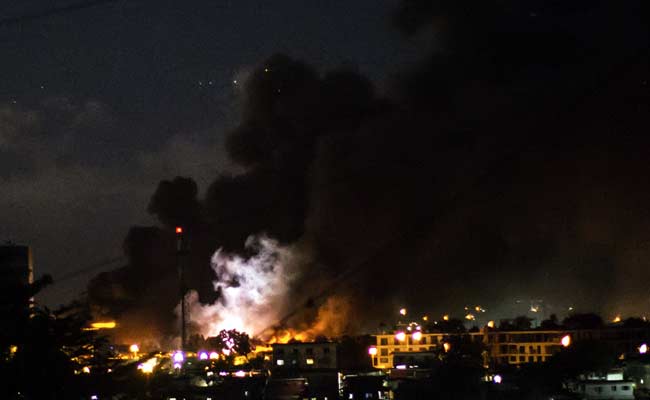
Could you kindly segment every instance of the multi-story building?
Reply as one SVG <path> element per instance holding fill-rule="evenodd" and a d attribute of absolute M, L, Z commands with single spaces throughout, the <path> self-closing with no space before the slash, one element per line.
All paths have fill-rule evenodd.
<path fill-rule="evenodd" d="M 399 364 L 394 357 L 398 356 L 403 358 L 405 354 L 419 352 L 448 351 L 453 341 L 460 338 L 468 342 L 480 343 L 485 347 L 485 363 L 496 364 L 511 364 L 516 365 L 530 363 L 544 362 L 573 341 L 594 340 L 605 342 L 609 344 L 620 353 L 628 353 L 636 351 L 641 344 L 646 343 L 650 344 L 650 328 L 630 328 L 614 326 L 598 329 L 570 330 L 548 330 L 502 331 L 486 328 L 479 332 L 463 333 L 456 334 L 400 331 L 393 333 L 384 333 L 376 335 L 376 343 L 369 351 L 374 368 L 385 369 L 395 368 Z"/>
<path fill-rule="evenodd" d="M 272 345 L 273 352 L 272 383 L 278 387 L 282 387 L 294 385 L 302 380 L 307 382 L 307 392 L 301 394 L 293 393 L 298 397 L 303 397 L 321 400 L 338 398 L 340 387 L 338 365 L 337 343 L 329 342 L 297 343 L 277 344 Z"/>
<path fill-rule="evenodd" d="M 567 332 L 556 330 L 547 330 L 543 331 L 512 331 L 486 332 L 483 336 L 483 342 L 486 346 L 491 361 L 498 364 L 519 364 L 539 362 L 544 362 L 562 348 L 562 338 L 567 336 Z"/>
<path fill-rule="evenodd" d="M 322 369 L 329 369 L 336 370 L 338 365 L 337 356 L 337 344 L 332 342 L 303 343 L 297 342 L 296 343 L 276 344 L 272 344 L 274 369 L 278 370 L 289 369 L 309 370 Z"/>
<path fill-rule="evenodd" d="M 372 360 L 372 364 L 375 368 L 382 369 L 393 368 L 396 364 L 394 358 L 397 353 L 401 354 L 413 352 L 420 352 L 435 351 L 445 347 L 449 346 L 450 334 L 440 333 L 427 333 L 419 331 L 412 332 L 404 331 L 400 331 L 395 333 L 380 334 L 376 335 L 376 346 L 370 350 Z M 482 334 L 478 333 L 468 333 L 472 340 L 482 341 Z"/>

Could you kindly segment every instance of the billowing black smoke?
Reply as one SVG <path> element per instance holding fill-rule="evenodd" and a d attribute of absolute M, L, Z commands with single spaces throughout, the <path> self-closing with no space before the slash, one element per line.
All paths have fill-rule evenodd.
<path fill-rule="evenodd" d="M 591 310 L 640 312 L 649 288 L 638 284 L 648 277 L 642 261 L 650 256 L 647 206 L 650 199 L 646 178 L 650 172 L 643 149 L 648 146 L 648 79 L 647 28 L 639 18 L 648 12 L 645 2 L 594 2 L 448 1 L 404 0 L 395 14 L 396 25 L 409 37 L 433 48 L 420 64 L 392 80 L 386 93 L 379 94 L 368 79 L 349 68 L 322 73 L 307 64 L 279 54 L 258 65 L 244 86 L 241 121 L 227 139 L 228 155 L 244 170 L 240 174 L 218 176 L 200 200 L 196 184 L 188 177 L 161 182 L 148 209 L 159 218 L 163 228 L 134 228 L 125 241 L 130 265 L 98 277 L 91 283 L 94 302 L 114 314 L 151 307 L 165 310 L 157 315 L 167 317 L 178 300 L 169 296 L 175 276 L 170 246 L 175 225 L 186 226 L 192 241 L 189 283 L 203 302 L 215 301 L 209 257 L 219 247 L 242 253 L 247 236 L 264 233 L 284 244 L 298 244 L 311 253 L 295 292 L 311 292 L 306 309 L 323 294 L 345 293 L 368 321 L 380 322 L 391 305 L 408 304 L 418 310 L 444 313 L 470 303 L 496 307 L 518 299 L 544 299 L 550 312 L 563 312 L 569 305 Z M 159 328 L 170 333 L 171 318 Z"/>

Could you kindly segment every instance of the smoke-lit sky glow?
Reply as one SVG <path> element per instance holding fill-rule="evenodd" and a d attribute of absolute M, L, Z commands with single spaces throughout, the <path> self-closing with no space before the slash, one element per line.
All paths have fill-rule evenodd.
<path fill-rule="evenodd" d="M 648 1 L 548 1 L 363 0 L 357 1 L 299 2 L 122 2 L 14 26 L 0 26 L 0 43 L 8 57 L 0 88 L 0 237 L 33 245 L 37 272 L 58 275 L 126 254 L 89 283 L 89 296 L 97 312 L 137 331 L 142 322 L 164 334 L 174 335 L 177 282 L 172 229 L 182 225 L 191 243 L 187 275 L 192 294 L 192 318 L 202 332 L 213 333 L 222 328 L 261 329 L 300 307 L 291 324 L 314 333 L 376 328 L 404 306 L 413 314 L 464 316 L 463 306 L 482 305 L 487 311 L 481 318 L 496 320 L 536 308 L 540 318 L 572 309 L 603 312 L 606 316 L 650 313 L 650 200 L 648 47 Z M 98 269 L 54 285 L 40 299 L 54 305 L 80 293 Z M 0 14 L 16 15 L 45 1 L 0 9 Z M 266 237 L 257 248 L 244 246 L 249 237 Z M 299 255 L 299 261 L 280 262 Z"/>

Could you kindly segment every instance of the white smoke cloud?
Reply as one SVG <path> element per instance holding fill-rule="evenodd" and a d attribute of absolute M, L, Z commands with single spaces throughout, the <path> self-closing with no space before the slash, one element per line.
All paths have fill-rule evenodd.
<path fill-rule="evenodd" d="M 187 298 L 190 314 L 189 320 L 196 326 L 203 336 L 215 336 L 223 329 L 235 329 L 253 336 L 276 324 L 286 311 L 288 295 L 290 287 L 297 277 L 297 273 L 291 270 L 294 263 L 292 252 L 288 249 L 279 246 L 277 242 L 266 237 L 258 237 L 250 236 L 245 244 L 247 248 L 253 250 L 255 255 L 247 259 L 237 255 L 228 254 L 220 249 L 216 251 L 211 260 L 212 266 L 219 278 L 214 283 L 215 291 L 220 292 L 220 297 L 215 304 L 204 305 L 200 303 L 196 292 L 189 293 Z"/>

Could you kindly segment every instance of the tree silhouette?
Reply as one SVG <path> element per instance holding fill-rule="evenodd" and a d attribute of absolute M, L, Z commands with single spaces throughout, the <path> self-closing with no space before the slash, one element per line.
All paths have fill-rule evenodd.
<path fill-rule="evenodd" d="M 561 327 L 557 318 L 556 314 L 551 314 L 549 318 L 545 320 L 542 321 L 540 325 L 541 328 L 547 330 L 553 330 L 558 329 Z"/>
<path fill-rule="evenodd" d="M 604 324 L 602 319 L 599 315 L 592 313 L 585 313 L 581 314 L 573 314 L 567 317 L 563 321 L 563 326 L 567 329 L 573 330 L 578 329 L 595 329 L 603 327 Z"/>
<path fill-rule="evenodd" d="M 221 330 L 217 336 L 208 338 L 206 341 L 210 347 L 223 354 L 229 355 L 247 355 L 251 350 L 251 344 L 249 336 L 245 333 L 233 329 L 231 330 Z"/>
<path fill-rule="evenodd" d="M 86 367 L 90 369 L 98 368 L 102 361 L 97 350 L 106 342 L 93 331 L 84 330 L 90 319 L 89 307 L 81 303 L 73 303 L 54 311 L 35 305 L 31 299 L 43 288 L 53 281 L 48 275 L 31 284 L 26 284 L 16 281 L 3 283 L 3 290 L 0 299 L 0 311 L 2 315 L 2 328 L 0 332 L 0 344 L 2 351 L 0 362 L 0 374 L 6 384 L 0 386 L 0 397 L 4 399 L 31 398 L 46 399 L 79 398 L 82 392 L 80 375 L 74 374 Z"/>

